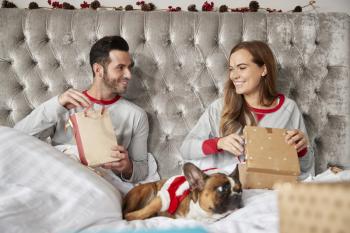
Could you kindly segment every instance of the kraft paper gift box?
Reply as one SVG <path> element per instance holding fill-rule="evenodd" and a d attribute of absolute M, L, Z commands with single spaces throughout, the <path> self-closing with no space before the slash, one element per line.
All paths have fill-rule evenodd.
<path fill-rule="evenodd" d="M 281 184 L 276 184 L 275 187 L 278 193 L 278 203 L 280 226 L 279 232 L 284 233 L 293 233 L 297 232 L 304 233 L 331 233 L 350 232 L 350 194 L 350 182 L 335 182 L 333 183 L 303 183 L 291 184 L 287 183 Z"/>
<path fill-rule="evenodd" d="M 108 110 L 103 108 L 101 110 L 97 111 L 86 108 L 83 112 L 79 112 L 71 115 L 70 117 L 77 146 L 81 163 L 88 166 L 95 167 L 109 162 L 118 161 L 118 158 L 111 158 L 111 147 L 117 143 L 115 134 Z"/>
<path fill-rule="evenodd" d="M 263 188 L 272 189 L 274 184 L 277 182 L 296 182 L 297 178 L 300 173 L 299 161 L 297 152 L 293 145 L 290 145 L 285 142 L 286 129 L 271 128 L 267 128 L 251 126 L 246 126 L 244 129 L 245 147 L 245 153 L 246 163 L 239 164 L 240 177 L 243 188 Z"/>

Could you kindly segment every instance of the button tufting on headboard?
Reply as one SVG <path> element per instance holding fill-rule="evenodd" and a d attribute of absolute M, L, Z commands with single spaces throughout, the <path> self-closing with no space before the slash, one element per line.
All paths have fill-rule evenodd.
<path fill-rule="evenodd" d="M 25 85 L 23 85 L 19 84 L 18 88 L 21 92 L 22 91 L 25 89 Z"/>
<path fill-rule="evenodd" d="M 25 43 L 26 41 L 26 39 L 24 35 L 23 36 L 19 38 L 18 43 L 21 44 Z"/>
<path fill-rule="evenodd" d="M 48 35 L 47 34 L 45 38 L 44 36 L 43 42 L 44 41 L 47 43 L 51 42 L 50 41 L 50 39 Z"/>
<path fill-rule="evenodd" d="M 32 62 L 33 67 L 34 66 L 38 65 L 38 61 L 37 61 L 33 59 Z"/>

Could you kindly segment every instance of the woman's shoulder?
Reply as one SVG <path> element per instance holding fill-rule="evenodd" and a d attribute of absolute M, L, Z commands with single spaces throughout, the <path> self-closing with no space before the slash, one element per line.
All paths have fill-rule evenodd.
<path fill-rule="evenodd" d="M 298 106 L 296 102 L 292 99 L 288 97 L 283 94 L 280 94 L 280 98 L 283 98 L 284 100 L 282 107 L 286 109 L 290 109 L 288 110 L 292 111 L 299 108 L 298 107 Z"/>
<path fill-rule="evenodd" d="M 283 99 L 284 97 L 284 103 L 290 105 L 296 105 L 296 102 L 292 99 L 283 94 L 279 94 Z"/>

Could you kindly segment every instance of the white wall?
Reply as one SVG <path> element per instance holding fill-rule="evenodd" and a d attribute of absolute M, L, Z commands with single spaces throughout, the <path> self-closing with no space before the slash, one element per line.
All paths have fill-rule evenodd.
<path fill-rule="evenodd" d="M 318 12 L 345 12 L 350 14 L 350 0 L 316 0 L 316 4 Z M 309 0 L 258 0 L 261 7 L 280 9 L 283 11 L 293 10 L 295 6 L 299 5 L 303 6 L 308 4 Z M 189 4 L 196 4 L 197 9 L 201 9 L 201 7 L 205 0 L 145 0 L 145 3 L 152 2 L 160 9 L 167 9 L 169 5 L 174 7 L 179 6 L 186 11 Z M 219 7 L 220 5 L 225 4 L 231 8 L 244 7 L 249 5 L 250 0 L 211 0 L 215 3 L 215 7 Z M 124 6 L 130 4 L 136 7 L 137 0 L 132 1 L 128 0 L 100 0 L 100 3 L 104 6 Z M 45 7 L 49 7 L 47 0 L 9 0 L 15 3 L 18 7 L 22 8 L 26 8 L 31 1 L 37 2 L 40 6 Z M 60 3 L 64 2 L 68 2 L 76 7 L 80 8 L 80 4 L 84 0 L 60 0 Z M 313 9 L 309 7 L 303 11 L 309 11 Z M 85 0 L 89 3 L 93 0 Z"/>

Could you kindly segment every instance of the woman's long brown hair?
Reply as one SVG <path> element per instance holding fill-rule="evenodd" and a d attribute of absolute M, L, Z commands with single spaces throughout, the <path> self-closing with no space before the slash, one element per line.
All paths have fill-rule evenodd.
<path fill-rule="evenodd" d="M 237 51 L 243 49 L 247 51 L 252 55 L 254 63 L 261 67 L 265 64 L 267 71 L 267 75 L 261 79 L 259 86 L 260 96 L 260 104 L 264 106 L 270 106 L 273 102 L 277 95 L 275 84 L 277 75 L 276 61 L 272 51 L 267 44 L 261 41 L 247 41 L 237 44 L 231 51 L 230 56 Z M 237 94 L 232 80 L 229 77 L 225 84 L 224 93 L 224 106 L 221 114 L 220 129 L 221 136 L 226 136 L 233 133 L 236 133 L 239 128 L 248 125 L 256 125 L 255 119 L 249 108 L 249 107 L 245 100 L 243 95 Z"/>

